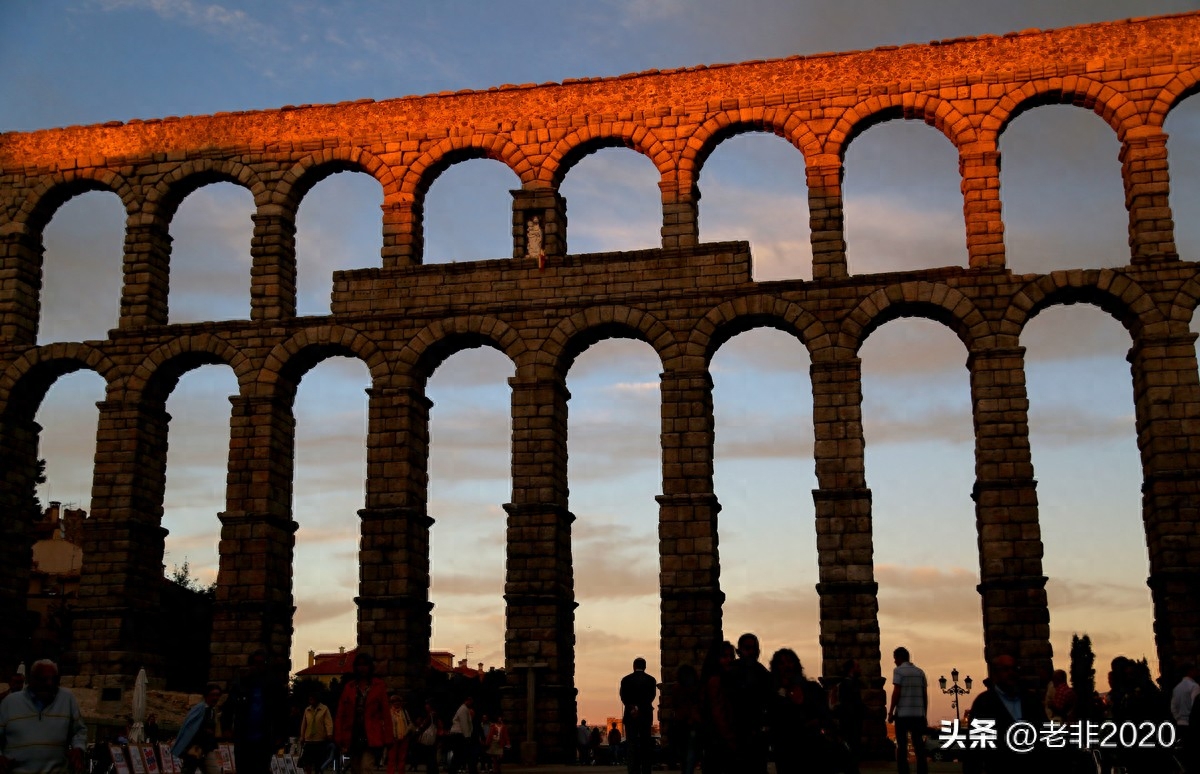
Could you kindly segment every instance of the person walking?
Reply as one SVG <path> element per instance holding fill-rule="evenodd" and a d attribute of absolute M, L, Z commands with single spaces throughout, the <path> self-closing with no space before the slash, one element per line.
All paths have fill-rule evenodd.
<path fill-rule="evenodd" d="M 737 650 L 738 657 L 731 670 L 732 685 L 731 702 L 734 742 L 733 760 L 738 764 L 737 771 L 747 774 L 764 774 L 767 770 L 767 750 L 768 744 L 766 732 L 768 707 L 773 693 L 773 680 L 768 670 L 759 660 L 761 653 L 758 637 L 751 633 L 745 633 L 738 639 Z"/>
<path fill-rule="evenodd" d="M 897 774 L 909 774 L 908 745 L 910 737 L 916 754 L 918 774 L 928 774 L 927 753 L 923 740 L 927 731 L 928 697 L 928 688 L 925 672 L 911 663 L 909 651 L 903 647 L 897 647 L 893 654 L 896 667 L 893 673 L 893 690 L 887 720 L 895 724 Z"/>
<path fill-rule="evenodd" d="M 365 774 L 376 771 L 383 750 L 393 742 L 393 729 L 386 685 L 382 679 L 374 676 L 374 660 L 370 654 L 359 651 L 353 661 L 353 675 L 343 687 L 335 720 L 334 740 L 342 751 L 349 754 L 352 774 Z"/>
<path fill-rule="evenodd" d="M 302 748 L 300 764 L 306 774 L 319 774 L 325 762 L 329 760 L 333 743 L 333 720 L 329 709 L 321 700 L 315 689 L 308 697 L 308 703 L 302 714 L 299 732 L 299 738 Z"/>
<path fill-rule="evenodd" d="M 223 727 L 232 735 L 235 751 L 236 769 L 241 772 L 267 772 L 274 752 L 282 747 L 287 737 L 284 726 L 288 715 L 288 703 L 287 690 L 281 676 L 269 665 L 266 650 L 257 650 L 251 654 L 249 664 L 236 681 L 224 706 Z"/>
<path fill-rule="evenodd" d="M 492 766 L 492 774 L 501 774 L 502 763 L 505 751 L 510 745 L 508 731 L 501 716 L 497 716 L 495 720 L 489 727 L 485 740 L 485 749 Z"/>
<path fill-rule="evenodd" d="M 412 720 L 404 706 L 403 696 L 398 692 L 392 692 L 389 698 L 394 740 L 387 749 L 387 756 L 388 774 L 405 774 L 410 733 L 414 730 Z"/>
<path fill-rule="evenodd" d="M 182 761 L 182 774 L 221 774 L 220 760 L 217 753 L 218 743 L 222 736 L 220 716 L 216 709 L 223 692 L 220 685 L 214 683 L 207 685 L 203 700 L 191 707 L 182 724 L 172 748 L 172 754 Z"/>
<path fill-rule="evenodd" d="M 84 753 L 88 734 L 77 700 L 70 691 L 59 686 L 59 672 L 56 662 L 40 659 L 30 667 L 27 683 L 21 691 L 9 695 L 0 704 L 0 770 L 12 774 L 36 774 L 66 772 L 81 774 L 84 770 Z"/>
<path fill-rule="evenodd" d="M 626 732 L 627 756 L 627 771 L 631 774 L 649 774 L 652 766 L 651 731 L 653 716 L 653 705 L 657 691 L 657 680 L 646 673 L 646 659 L 639 657 L 633 661 L 633 671 L 621 680 L 619 694 L 624 708 L 623 722 Z"/>
<path fill-rule="evenodd" d="M 457 774 L 461 766 L 465 763 L 470 774 L 477 774 L 477 760 L 474 737 L 474 712 L 473 708 L 474 700 L 473 696 L 467 695 L 453 717 L 448 737 L 449 754 L 450 758 L 449 765 L 450 774 Z"/>

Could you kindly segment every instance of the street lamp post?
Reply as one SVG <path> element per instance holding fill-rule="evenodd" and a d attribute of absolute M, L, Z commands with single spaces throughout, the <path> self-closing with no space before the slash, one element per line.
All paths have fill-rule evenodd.
<path fill-rule="evenodd" d="M 938 682 L 943 693 L 954 697 L 952 703 L 956 713 L 956 721 L 961 723 L 960 702 L 960 697 L 971 693 L 972 685 L 972 680 L 968 675 L 965 679 L 963 688 L 959 686 L 959 671 L 955 668 L 951 673 L 952 686 L 947 689 L 947 680 L 945 676 L 941 676 Z"/>

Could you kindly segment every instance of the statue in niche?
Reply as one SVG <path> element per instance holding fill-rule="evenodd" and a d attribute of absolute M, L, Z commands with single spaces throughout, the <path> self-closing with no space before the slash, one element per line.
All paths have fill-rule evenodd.
<path fill-rule="evenodd" d="M 545 268 L 545 253 L 543 247 L 543 231 L 540 223 L 540 219 L 537 215 L 533 215 L 527 222 L 526 227 L 526 256 L 530 258 L 536 258 L 540 270 Z"/>

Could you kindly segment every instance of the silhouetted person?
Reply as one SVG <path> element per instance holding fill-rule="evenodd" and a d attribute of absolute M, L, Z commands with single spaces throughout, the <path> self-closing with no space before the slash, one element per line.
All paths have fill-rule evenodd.
<path fill-rule="evenodd" d="M 702 670 L 704 731 L 703 770 L 706 774 L 726 774 L 737 770 L 734 756 L 735 744 L 732 702 L 733 680 L 732 669 L 736 659 L 736 650 L 730 641 L 716 641 L 709 650 Z"/>
<path fill-rule="evenodd" d="M 382 679 L 374 676 L 374 660 L 370 654 L 361 651 L 356 654 L 353 664 L 353 676 L 344 683 L 334 721 L 334 737 L 339 749 L 350 757 L 351 773 L 358 774 L 375 770 L 383 750 L 394 740 L 393 725 L 387 687 Z"/>
<path fill-rule="evenodd" d="M 790 649 L 781 649 L 772 656 L 770 670 L 775 688 L 768 711 L 771 744 L 778 774 L 799 774 L 803 772 L 831 772 L 832 762 L 825 741 L 824 733 L 831 724 L 826 698 L 823 689 L 817 684 L 806 679 L 799 657 Z"/>
<path fill-rule="evenodd" d="M 234 683 L 224 709 L 224 727 L 231 732 L 234 741 L 237 772 L 268 772 L 272 755 L 283 743 L 286 737 L 283 725 L 288 717 L 288 697 L 283 681 L 269 667 L 266 651 L 258 650 L 251 654 L 249 665 Z"/>
<path fill-rule="evenodd" d="M 837 687 L 837 698 L 835 708 L 835 717 L 839 727 L 841 738 L 848 747 L 850 758 L 847 768 L 848 772 L 858 772 L 857 764 L 861 757 L 863 729 L 866 711 L 862 696 L 864 686 L 858 664 L 855 660 L 847 660 L 842 666 L 842 678 Z"/>
<path fill-rule="evenodd" d="M 1022 690 L 1017 676 L 1016 663 L 1012 656 L 1002 655 L 993 658 L 989 664 L 989 688 L 974 701 L 970 713 L 971 720 L 994 720 L 996 736 L 996 748 L 980 750 L 982 770 L 988 774 L 1008 774 L 1023 770 L 1040 770 L 1037 765 L 1044 763 L 1045 748 L 1038 746 L 1028 752 L 1018 753 L 1011 750 L 1005 743 L 1007 730 L 1019 721 L 1030 723 L 1039 730 L 1046 721 L 1042 698 Z"/>
<path fill-rule="evenodd" d="M 207 686 L 203 700 L 190 708 L 176 737 L 172 751 L 174 756 L 181 759 L 183 774 L 220 774 L 221 769 L 217 748 L 222 735 L 217 705 L 222 695 L 222 688 L 214 683 Z"/>
<path fill-rule="evenodd" d="M 910 655 L 905 647 L 897 647 L 893 654 L 896 667 L 893 673 L 893 690 L 888 716 L 888 722 L 894 722 L 895 730 L 897 770 L 901 774 L 906 774 L 910 771 L 908 761 L 908 741 L 910 737 L 916 754 L 918 774 L 926 774 L 928 770 L 927 757 L 924 740 L 927 729 L 928 699 L 928 689 L 925 673 L 910 662 Z"/>
<path fill-rule="evenodd" d="M 766 727 L 768 706 L 773 693 L 772 678 L 766 667 L 759 662 L 760 648 L 758 639 L 753 633 L 746 633 L 739 638 L 737 646 L 738 660 L 732 665 L 731 676 L 732 691 L 730 695 L 731 701 L 734 742 L 733 759 L 737 764 L 737 771 L 746 774 L 763 774 L 767 769 L 767 744 Z"/>
<path fill-rule="evenodd" d="M 690 664 L 684 664 L 678 668 L 672 703 L 674 715 L 669 736 L 681 769 L 681 774 L 692 774 L 698 762 L 700 752 L 703 700 L 703 689 L 695 669 Z"/>
<path fill-rule="evenodd" d="M 657 691 L 657 680 L 646 673 L 646 660 L 638 656 L 633 663 L 633 672 L 623 678 L 620 684 L 620 698 L 624 707 L 623 722 L 626 732 L 627 754 L 627 769 L 630 774 L 646 774 L 651 771 L 652 762 L 651 731 L 653 715 L 653 705 Z"/>

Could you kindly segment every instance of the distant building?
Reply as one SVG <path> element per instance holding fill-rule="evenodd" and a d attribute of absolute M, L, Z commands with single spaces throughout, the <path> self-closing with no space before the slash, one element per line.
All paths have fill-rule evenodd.
<path fill-rule="evenodd" d="M 341 678 L 346 674 L 353 671 L 353 661 L 358 649 L 348 650 L 343 646 L 335 653 L 317 653 L 311 650 L 308 653 L 308 666 L 294 673 L 297 679 L 313 679 L 319 681 L 328 688 L 332 680 Z M 436 672 L 449 675 L 459 675 L 471 679 L 480 679 L 486 672 L 482 662 L 475 668 L 468 666 L 466 659 L 460 659 L 456 665 L 454 653 L 446 651 L 430 651 L 430 669 Z"/>
<path fill-rule="evenodd" d="M 69 612 L 74 606 L 78 596 L 83 555 L 82 542 L 82 531 L 87 515 L 83 509 L 64 508 L 60 502 L 51 502 L 44 512 L 42 519 L 33 525 L 32 567 L 30 571 L 27 604 L 29 618 L 30 652 L 40 657 L 44 655 L 61 660 L 69 630 Z"/>

